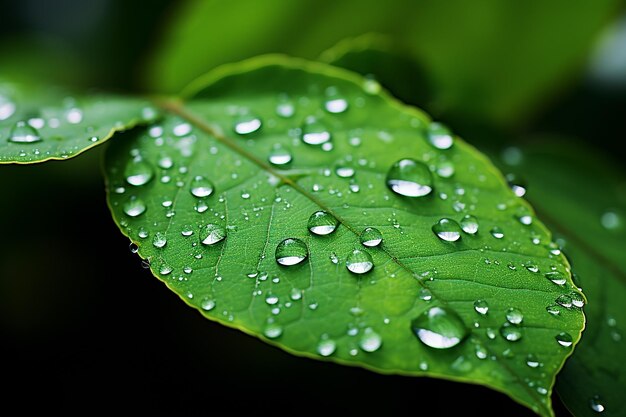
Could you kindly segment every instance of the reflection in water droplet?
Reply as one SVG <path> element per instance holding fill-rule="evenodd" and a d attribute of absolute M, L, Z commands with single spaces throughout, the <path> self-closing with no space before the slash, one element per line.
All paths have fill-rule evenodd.
<path fill-rule="evenodd" d="M 146 211 L 147 207 L 143 200 L 140 198 L 135 196 L 131 196 L 127 202 L 123 205 L 123 210 L 125 214 L 131 217 L 136 217 L 142 214 Z"/>
<path fill-rule="evenodd" d="M 191 183 L 191 187 L 190 191 L 192 195 L 199 198 L 204 197 L 210 196 L 214 190 L 214 186 L 212 182 L 206 178 L 202 176 L 195 176 Z"/>
<path fill-rule="evenodd" d="M 523 319 L 523 314 L 520 309 L 514 308 L 509 308 L 506 313 L 506 318 L 509 323 L 514 324 L 518 324 L 522 323 Z"/>
<path fill-rule="evenodd" d="M 226 236 L 226 230 L 223 226 L 216 224 L 208 224 L 202 228 L 200 232 L 200 240 L 203 245 L 213 245 L 224 240 Z"/>
<path fill-rule="evenodd" d="M 236 120 L 233 128 L 236 133 L 240 135 L 247 135 L 257 131 L 261 128 L 262 122 L 260 118 L 254 115 L 250 115 L 241 116 Z"/>
<path fill-rule="evenodd" d="M 302 127 L 302 134 L 301 138 L 304 143 L 311 145 L 321 145 L 330 141 L 331 139 L 331 135 L 327 128 L 320 122 L 314 119 L 309 121 Z"/>
<path fill-rule="evenodd" d="M 295 238 L 287 238 L 279 243 L 276 248 L 275 254 L 276 262 L 284 266 L 290 266 L 298 264 L 305 260 L 308 255 L 308 248 L 304 242 Z"/>
<path fill-rule="evenodd" d="M 353 249 L 349 254 L 346 259 L 346 266 L 349 271 L 355 274 L 364 274 L 370 271 L 374 266 L 373 260 L 371 256 L 368 252 L 358 249 Z"/>
<path fill-rule="evenodd" d="M 489 309 L 488 303 L 484 300 L 479 300 L 474 301 L 474 308 L 476 312 L 482 315 L 486 315 L 488 313 Z"/>
<path fill-rule="evenodd" d="M 425 164 L 416 160 L 415 159 L 402 159 L 394 163 L 389 170 L 386 179 L 387 186 L 397 194 L 408 197 L 421 197 L 431 193 L 433 186 L 432 174 Z"/>
<path fill-rule="evenodd" d="M 477 233 L 479 227 L 478 220 L 475 216 L 469 215 L 465 215 L 467 216 L 464 216 L 460 223 L 460 225 L 464 232 L 472 235 Z"/>
<path fill-rule="evenodd" d="M 445 125 L 436 122 L 432 122 L 429 126 L 428 131 L 428 138 L 431 144 L 438 149 L 444 150 L 451 148 L 454 142 L 451 132 Z"/>
<path fill-rule="evenodd" d="M 505 322 L 500 329 L 500 333 L 505 340 L 513 342 L 518 341 L 523 337 L 522 329 L 508 322 Z"/>
<path fill-rule="evenodd" d="M 436 224 L 432 226 L 432 231 L 442 240 L 449 242 L 454 242 L 460 239 L 461 235 L 461 228 L 455 220 L 447 218 L 441 218 Z"/>
<path fill-rule="evenodd" d="M 337 219 L 326 211 L 315 211 L 310 217 L 308 221 L 308 228 L 311 233 L 322 236 L 330 234 L 335 231 L 339 223 Z"/>
<path fill-rule="evenodd" d="M 376 247 L 382 242 L 383 238 L 382 233 L 378 229 L 371 227 L 367 227 L 361 232 L 360 237 L 360 241 L 364 246 L 371 247 Z"/>
<path fill-rule="evenodd" d="M 364 331 L 359 342 L 359 346 L 363 351 L 368 352 L 374 352 L 380 348 L 382 344 L 382 337 L 371 328 L 367 327 Z"/>
<path fill-rule="evenodd" d="M 573 343 L 573 340 L 570 334 L 566 332 L 559 332 L 555 337 L 555 338 L 559 345 L 566 347 L 571 347 Z"/>
<path fill-rule="evenodd" d="M 467 336 L 469 332 L 462 320 L 454 311 L 446 307 L 439 307 L 435 306 L 428 309 L 411 322 L 411 329 L 421 342 L 430 347 L 438 349 L 446 349 L 454 347 L 463 341 Z"/>
<path fill-rule="evenodd" d="M 125 175 L 126 181 L 130 184 L 134 186 L 141 186 L 149 182 L 153 177 L 154 172 L 152 167 L 149 163 L 145 161 L 140 158 L 136 157 L 128 163 L 125 169 Z"/>
<path fill-rule="evenodd" d="M 17 121 L 10 131 L 8 141 L 16 143 L 35 143 L 41 141 L 42 139 L 36 129 L 23 121 Z"/>

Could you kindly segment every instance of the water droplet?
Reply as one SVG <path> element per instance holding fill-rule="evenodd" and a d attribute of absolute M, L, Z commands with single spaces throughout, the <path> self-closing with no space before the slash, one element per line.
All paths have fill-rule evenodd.
<path fill-rule="evenodd" d="M 333 233 L 336 229 L 339 223 L 337 219 L 326 211 L 316 211 L 309 218 L 307 227 L 311 233 L 321 236 L 326 235 Z"/>
<path fill-rule="evenodd" d="M 432 231 L 442 240 L 449 242 L 454 242 L 460 239 L 461 235 L 461 228 L 455 220 L 447 218 L 441 218 L 436 224 L 432 226 Z"/>
<path fill-rule="evenodd" d="M 123 210 L 125 214 L 131 217 L 136 217 L 142 214 L 146 211 L 147 207 L 143 200 L 140 197 L 133 196 L 123 205 Z"/>
<path fill-rule="evenodd" d="M 335 352 L 336 348 L 336 342 L 333 340 L 328 338 L 324 338 L 318 343 L 316 351 L 322 356 L 327 357 L 331 355 Z"/>
<path fill-rule="evenodd" d="M 191 183 L 191 187 L 190 191 L 192 195 L 200 198 L 210 196 L 214 191 L 214 186 L 212 182 L 206 178 L 202 176 L 195 176 Z"/>
<path fill-rule="evenodd" d="M 83 118 L 83 114 L 81 110 L 77 108 L 72 108 L 67 111 L 66 116 L 66 120 L 71 124 L 77 124 L 81 122 Z"/>
<path fill-rule="evenodd" d="M 574 307 L 581 308 L 583 307 L 585 303 L 585 299 L 584 298 L 580 293 L 573 291 L 569 293 L 569 295 L 571 299 L 571 302 Z"/>
<path fill-rule="evenodd" d="M 611 211 L 606 211 L 608 212 L 603 213 L 601 217 L 601 223 L 604 228 L 608 230 L 615 230 L 619 228 L 621 224 L 620 216 L 616 213 Z"/>
<path fill-rule="evenodd" d="M 439 307 L 435 306 L 428 309 L 411 322 L 411 329 L 421 342 L 430 347 L 438 349 L 446 349 L 454 347 L 463 341 L 468 336 L 468 330 L 460 317 L 452 310 L 446 307 Z"/>
<path fill-rule="evenodd" d="M 266 295 L 265 302 L 269 305 L 273 305 L 277 304 L 279 300 L 278 296 L 275 295 L 270 293 Z"/>
<path fill-rule="evenodd" d="M 487 349 L 483 346 L 479 344 L 476 344 L 475 347 L 475 354 L 477 358 L 482 360 L 487 358 L 488 354 L 488 353 Z"/>
<path fill-rule="evenodd" d="M 557 305 L 550 305 L 546 307 L 546 311 L 550 314 L 554 316 L 556 316 L 560 315 L 561 311 Z"/>
<path fill-rule="evenodd" d="M 305 260 L 308 255 L 308 248 L 304 242 L 295 238 L 287 238 L 279 243 L 276 248 L 275 254 L 276 262 L 284 266 L 290 266 L 298 264 Z"/>
<path fill-rule="evenodd" d="M 162 263 L 159 269 L 159 273 L 162 275 L 169 275 L 173 270 L 173 268 L 169 265 L 165 263 Z"/>
<path fill-rule="evenodd" d="M 565 285 L 566 281 L 566 275 L 559 271 L 551 271 L 546 273 L 545 272 L 544 276 L 553 283 L 557 285 L 561 286 Z"/>
<path fill-rule="evenodd" d="M 533 264 L 528 264 L 524 267 L 530 272 L 535 273 L 539 272 L 539 269 L 537 265 Z"/>
<path fill-rule="evenodd" d="M 172 131 L 175 136 L 180 137 L 187 135 L 191 132 L 192 128 L 190 124 L 188 123 L 182 123 L 175 126 Z"/>
<path fill-rule="evenodd" d="M 290 295 L 290 298 L 294 301 L 300 300 L 302 297 L 302 290 L 301 290 L 297 288 L 292 288 Z"/>
<path fill-rule="evenodd" d="M 518 197 L 522 197 L 526 194 L 527 188 L 522 180 L 513 174 L 507 174 L 506 179 L 510 187 L 514 194 Z"/>
<path fill-rule="evenodd" d="M 364 331 L 359 342 L 359 346 L 363 351 L 368 352 L 373 352 L 377 350 L 381 347 L 382 343 L 382 337 L 376 332 L 371 328 L 367 327 Z"/>
<path fill-rule="evenodd" d="M 532 353 L 527 355 L 526 362 L 527 366 L 532 367 L 530 368 L 535 368 L 539 367 L 540 363 L 536 356 Z"/>
<path fill-rule="evenodd" d="M 348 108 L 348 103 L 346 99 L 337 97 L 327 100 L 324 104 L 324 108 L 330 113 L 336 114 L 345 112 Z"/>
<path fill-rule="evenodd" d="M 477 233 L 479 227 L 478 220 L 475 216 L 469 215 L 465 215 L 467 216 L 464 216 L 460 223 L 460 225 L 464 232 L 473 235 Z"/>
<path fill-rule="evenodd" d="M 23 121 L 19 121 L 12 127 L 8 141 L 16 143 L 34 143 L 38 142 L 42 140 L 37 130 Z"/>
<path fill-rule="evenodd" d="M 140 227 L 138 230 L 138 234 L 139 238 L 145 239 L 146 238 L 149 236 L 149 232 L 143 227 Z"/>
<path fill-rule="evenodd" d="M 279 324 L 275 323 L 270 323 L 265 326 L 263 333 L 266 337 L 270 339 L 274 339 L 277 338 L 282 335 L 283 330 L 281 326 Z"/>
<path fill-rule="evenodd" d="M 336 175 L 342 178 L 350 178 L 354 176 L 355 172 L 354 168 L 347 166 L 337 166 L 335 170 Z"/>
<path fill-rule="evenodd" d="M 158 232 L 154 235 L 152 243 L 154 247 L 158 248 L 162 248 L 167 244 L 167 240 L 166 235 L 162 232 Z"/>
<path fill-rule="evenodd" d="M 131 253 L 135 254 L 138 253 L 139 249 L 139 248 L 135 243 L 131 242 L 129 245 L 129 249 Z"/>
<path fill-rule="evenodd" d="M 555 337 L 555 338 L 559 345 L 566 347 L 568 347 L 572 346 L 573 342 L 573 340 L 570 334 L 566 332 L 559 332 Z"/>
<path fill-rule="evenodd" d="M 386 179 L 387 186 L 394 192 L 400 195 L 410 197 L 420 197 L 430 194 L 433 188 L 433 182 L 431 172 L 425 164 L 416 160 L 407 158 L 399 160 L 393 164 L 388 172 Z"/>
<path fill-rule="evenodd" d="M 302 141 L 310 145 L 320 145 L 329 142 L 331 139 L 331 135 L 327 128 L 321 123 L 314 119 L 309 121 L 302 127 Z"/>
<path fill-rule="evenodd" d="M 10 117 L 15 113 L 16 107 L 15 103 L 14 103 L 6 97 L 2 95 L 0 95 L 0 121 L 4 121 Z"/>
<path fill-rule="evenodd" d="M 455 171 L 455 168 L 453 163 L 449 161 L 441 161 L 437 163 L 436 168 L 436 172 L 439 177 L 444 178 L 450 178 L 454 175 Z"/>
<path fill-rule="evenodd" d="M 204 299 L 201 303 L 201 308 L 206 311 L 210 311 L 214 309 L 216 305 L 216 304 L 215 300 L 206 298 L 208 299 Z"/>
<path fill-rule="evenodd" d="M 282 101 L 277 105 L 276 110 L 276 114 L 281 117 L 285 118 L 289 118 L 293 116 L 295 113 L 295 107 L 293 103 L 284 97 L 280 100 Z"/>
<path fill-rule="evenodd" d="M 572 300 L 570 296 L 566 294 L 561 294 L 556 298 L 555 302 L 563 307 L 568 308 L 568 309 L 572 307 Z"/>
<path fill-rule="evenodd" d="M 213 245 L 224 240 L 226 237 L 226 231 L 224 227 L 220 225 L 216 224 L 208 224 L 201 229 L 200 236 L 201 243 L 205 245 Z"/>
<path fill-rule="evenodd" d="M 127 182 L 132 185 L 137 186 L 141 186 L 147 183 L 152 179 L 154 174 L 152 166 L 147 162 L 137 157 L 132 160 L 128 164 L 125 169 L 125 177 Z"/>
<path fill-rule="evenodd" d="M 589 403 L 590 407 L 593 411 L 597 413 L 601 413 L 605 411 L 605 407 L 602 403 L 600 398 L 597 394 L 590 399 Z"/>
<path fill-rule="evenodd" d="M 522 323 L 523 319 L 523 314 L 520 309 L 514 308 L 509 308 L 506 313 L 506 318 L 509 323 L 514 324 L 518 324 Z"/>
<path fill-rule="evenodd" d="M 501 239 L 504 237 L 504 233 L 502 229 L 497 226 L 494 226 L 491 230 L 490 232 L 493 237 L 497 239 Z"/>
<path fill-rule="evenodd" d="M 432 122 L 429 126 L 428 131 L 428 138 L 431 144 L 438 149 L 444 150 L 449 148 L 453 146 L 454 140 L 452 134 L 448 128 L 444 125 L 436 122 Z"/>
<path fill-rule="evenodd" d="M 419 292 L 418 293 L 418 298 L 424 301 L 430 301 L 432 298 L 432 294 L 430 290 L 426 288 L 421 288 Z"/>
<path fill-rule="evenodd" d="M 479 300 L 474 301 L 474 308 L 476 312 L 482 315 L 486 315 L 488 313 L 489 309 L 488 303 L 484 300 Z"/>
<path fill-rule="evenodd" d="M 360 241 L 364 246 L 371 247 L 376 247 L 382 242 L 383 238 L 382 233 L 378 229 L 371 227 L 367 227 L 361 232 L 360 237 Z"/>
<path fill-rule="evenodd" d="M 505 322 L 500 329 L 500 333 L 505 340 L 513 342 L 518 341 L 523 337 L 522 329 L 508 322 Z"/>
<path fill-rule="evenodd" d="M 349 254 L 346 259 L 346 266 L 349 271 L 355 274 L 364 274 L 370 271 L 374 266 L 373 260 L 371 256 L 368 252 L 358 249 L 353 249 Z"/>
<path fill-rule="evenodd" d="M 282 147 L 273 148 L 268 157 L 270 163 L 276 166 L 283 166 L 289 164 L 292 160 L 292 156 L 290 152 L 286 149 Z"/>
<path fill-rule="evenodd" d="M 233 128 L 236 133 L 240 135 L 247 135 L 255 132 L 259 130 L 262 126 L 262 122 L 260 118 L 254 115 L 249 114 L 247 115 L 241 116 L 236 120 Z"/>

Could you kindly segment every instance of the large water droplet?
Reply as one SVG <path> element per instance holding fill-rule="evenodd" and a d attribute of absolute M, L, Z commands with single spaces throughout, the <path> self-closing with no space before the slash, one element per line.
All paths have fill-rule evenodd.
<path fill-rule="evenodd" d="M 555 337 L 556 340 L 559 345 L 566 347 L 571 347 L 573 343 L 573 340 L 570 334 L 566 332 L 559 332 Z"/>
<path fill-rule="evenodd" d="M 163 248 L 167 243 L 167 239 L 165 233 L 161 232 L 158 232 L 154 235 L 152 243 L 154 247 L 159 248 Z"/>
<path fill-rule="evenodd" d="M 522 323 L 523 319 L 523 314 L 520 309 L 514 308 L 509 308 L 506 312 L 506 318 L 509 323 L 514 324 L 518 324 Z"/>
<path fill-rule="evenodd" d="M 12 128 L 10 132 L 8 140 L 15 143 L 35 143 L 41 141 L 42 139 L 36 129 L 23 121 L 18 121 Z"/>
<path fill-rule="evenodd" d="M 240 135 L 247 135 L 257 131 L 261 128 L 262 122 L 260 118 L 254 115 L 249 114 L 240 117 L 236 120 L 233 128 L 236 133 Z"/>
<path fill-rule="evenodd" d="M 208 224 L 201 229 L 200 236 L 201 243 L 205 245 L 213 245 L 225 239 L 226 235 L 226 231 L 224 227 L 220 225 L 216 224 Z"/>
<path fill-rule="evenodd" d="M 360 241 L 364 246 L 371 247 L 376 247 L 382 242 L 383 238 L 382 233 L 378 229 L 371 227 L 367 227 L 361 232 L 360 237 Z"/>
<path fill-rule="evenodd" d="M 373 352 L 377 350 L 381 347 L 382 343 L 382 337 L 376 332 L 371 328 L 366 328 L 363 333 L 359 342 L 359 346 L 363 351 L 368 352 Z"/>
<path fill-rule="evenodd" d="M 346 259 L 346 266 L 349 271 L 355 274 L 364 274 L 370 271 L 374 266 L 373 260 L 371 256 L 368 252 L 358 249 L 353 249 L 349 254 Z"/>
<path fill-rule="evenodd" d="M 325 211 L 315 211 L 310 217 L 308 221 L 308 228 L 311 233 L 318 235 L 326 235 L 330 234 L 335 231 L 339 223 L 337 219 L 329 213 Z"/>
<path fill-rule="evenodd" d="M 432 226 L 432 231 L 442 240 L 449 242 L 454 242 L 460 239 L 461 235 L 461 228 L 455 220 L 447 218 L 441 218 L 436 224 Z"/>
<path fill-rule="evenodd" d="M 463 341 L 468 336 L 468 331 L 461 318 L 452 310 L 446 307 L 440 307 L 434 306 L 427 310 L 411 322 L 411 329 L 421 342 L 430 347 L 438 349 L 446 349 L 454 347 Z"/>
<path fill-rule="evenodd" d="M 336 348 L 336 343 L 334 340 L 327 338 L 323 338 L 318 344 L 316 349 L 318 353 L 322 356 L 327 357 L 331 355 L 335 352 Z"/>
<path fill-rule="evenodd" d="M 500 333 L 505 340 L 513 342 L 518 341 L 523 337 L 522 329 L 508 322 L 505 322 L 500 329 Z"/>
<path fill-rule="evenodd" d="M 486 315 L 488 313 L 489 309 L 488 303 L 484 300 L 479 300 L 474 301 L 474 308 L 476 312 L 482 315 Z"/>
<path fill-rule="evenodd" d="M 123 210 L 125 214 L 131 217 L 136 217 L 142 214 L 146 211 L 147 207 L 143 200 L 140 197 L 133 196 L 123 205 Z"/>
<path fill-rule="evenodd" d="M 421 197 L 431 193 L 433 186 L 432 174 L 428 168 L 424 163 L 411 159 L 406 158 L 398 161 L 393 164 L 388 172 L 386 179 L 387 186 L 396 193 L 403 196 L 412 197 Z"/>
<path fill-rule="evenodd" d="M 292 160 L 292 156 L 290 152 L 286 149 L 282 147 L 274 147 L 271 151 L 268 157 L 269 162 L 273 165 L 278 166 L 283 166 L 289 164 Z"/>
<path fill-rule="evenodd" d="M 460 223 L 460 225 L 464 232 L 473 235 L 477 233 L 479 228 L 478 220 L 475 216 L 469 215 L 465 215 L 467 216 L 464 216 Z"/>
<path fill-rule="evenodd" d="M 126 181 L 130 184 L 135 186 L 139 186 L 143 185 L 147 183 L 152 179 L 154 174 L 152 166 L 147 162 L 140 158 L 136 158 L 132 160 L 128 164 L 125 169 L 125 175 Z"/>
<path fill-rule="evenodd" d="M 434 122 L 430 124 L 428 130 L 428 138 L 431 144 L 437 148 L 443 150 L 448 149 L 452 146 L 454 142 L 452 134 L 448 128 L 444 125 L 440 123 Z"/>
<path fill-rule="evenodd" d="M 214 186 L 212 182 L 206 178 L 202 176 L 196 176 L 191 182 L 191 187 L 190 191 L 192 195 L 199 198 L 204 197 L 210 196 L 214 190 Z"/>
<path fill-rule="evenodd" d="M 331 134 L 328 130 L 325 125 L 314 119 L 309 121 L 302 127 L 302 141 L 310 145 L 321 145 L 331 140 Z"/>
<path fill-rule="evenodd" d="M 276 262 L 284 266 L 290 266 L 298 264 L 305 260 L 308 255 L 308 248 L 304 242 L 295 238 L 287 238 L 279 243 L 276 248 L 275 254 Z"/>

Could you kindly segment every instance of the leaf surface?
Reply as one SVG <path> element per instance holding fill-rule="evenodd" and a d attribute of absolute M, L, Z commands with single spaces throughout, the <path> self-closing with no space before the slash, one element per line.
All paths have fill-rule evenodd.
<path fill-rule="evenodd" d="M 510 168 L 526 178 L 529 185 L 528 197 L 543 219 L 558 235 L 572 264 L 577 284 L 582 287 L 589 302 L 585 307 L 588 323 L 581 342 L 557 379 L 557 391 L 569 409 L 577 416 L 621 416 L 626 414 L 623 392 L 626 385 L 626 363 L 624 359 L 624 340 L 626 313 L 623 307 L 626 300 L 626 267 L 623 262 L 626 248 L 626 182 L 623 171 L 610 163 L 607 157 L 574 142 L 542 138 L 540 143 L 524 148 L 522 162 Z M 509 161 L 515 161 L 516 152 L 508 150 Z"/>
<path fill-rule="evenodd" d="M 513 193 L 497 170 L 486 158 L 454 135 L 445 133 L 422 112 L 396 102 L 374 82 L 330 66 L 282 57 L 264 57 L 219 69 L 192 84 L 183 94 L 184 100 L 162 103 L 167 115 L 143 133 L 134 131 L 108 148 L 105 162 L 109 204 L 116 222 L 150 264 L 154 274 L 185 301 L 208 318 L 259 337 L 290 352 L 389 373 L 430 376 L 487 385 L 546 416 L 551 415 L 550 394 L 555 375 L 577 341 L 585 320 L 578 308 L 564 309 L 558 318 L 545 311 L 560 295 L 580 296 L 570 280 L 567 260 L 552 246 L 547 229 L 535 218 L 529 205 Z M 464 221 L 465 232 L 458 224 L 467 214 L 478 217 L 477 233 Z M 377 228 L 383 241 L 375 247 L 376 232 L 361 240 L 364 229 Z M 566 280 L 558 286 L 543 276 L 549 271 Z M 556 336 L 567 332 L 563 344 Z M 137 180 L 138 165 L 144 175 Z"/>
<path fill-rule="evenodd" d="M 0 80 L 0 163 L 18 163 L 22 164 L 35 163 L 51 160 L 61 160 L 76 156 L 83 152 L 108 140 L 113 134 L 156 119 L 158 114 L 154 107 L 144 99 L 100 95 L 79 97 L 71 95 L 57 88 L 18 84 Z"/>

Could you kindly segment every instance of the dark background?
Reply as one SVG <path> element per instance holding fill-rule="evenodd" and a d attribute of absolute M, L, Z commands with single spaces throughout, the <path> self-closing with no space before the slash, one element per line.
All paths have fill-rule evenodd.
<path fill-rule="evenodd" d="M 149 415 L 154 416 L 249 415 L 438 416 L 466 415 L 499 416 L 532 416 L 531 411 L 486 388 L 433 379 L 384 376 L 359 369 L 294 357 L 244 334 L 207 321 L 184 304 L 142 266 L 109 216 L 99 164 L 102 147 L 70 161 L 33 166 L 2 166 L 0 172 L 0 382 L 0 415 Z M 28 0 L 10 3 L 0 2 L 0 73 L 7 69 L 80 87 L 91 86 L 122 92 L 142 91 L 140 68 L 176 8 L 175 2 L 160 0 L 149 3 L 117 0 L 61 1 Z M 491 146 L 490 138 L 505 135 L 508 143 L 519 143 L 535 133 L 554 133 L 583 140 L 620 164 L 624 156 L 622 143 L 626 136 L 626 95 L 622 85 L 592 83 L 583 69 L 537 116 L 507 132 L 450 114 L 452 127 L 471 142 Z M 554 395 L 558 416 L 569 415 Z M 428 110 L 429 102 L 417 103 Z"/>

